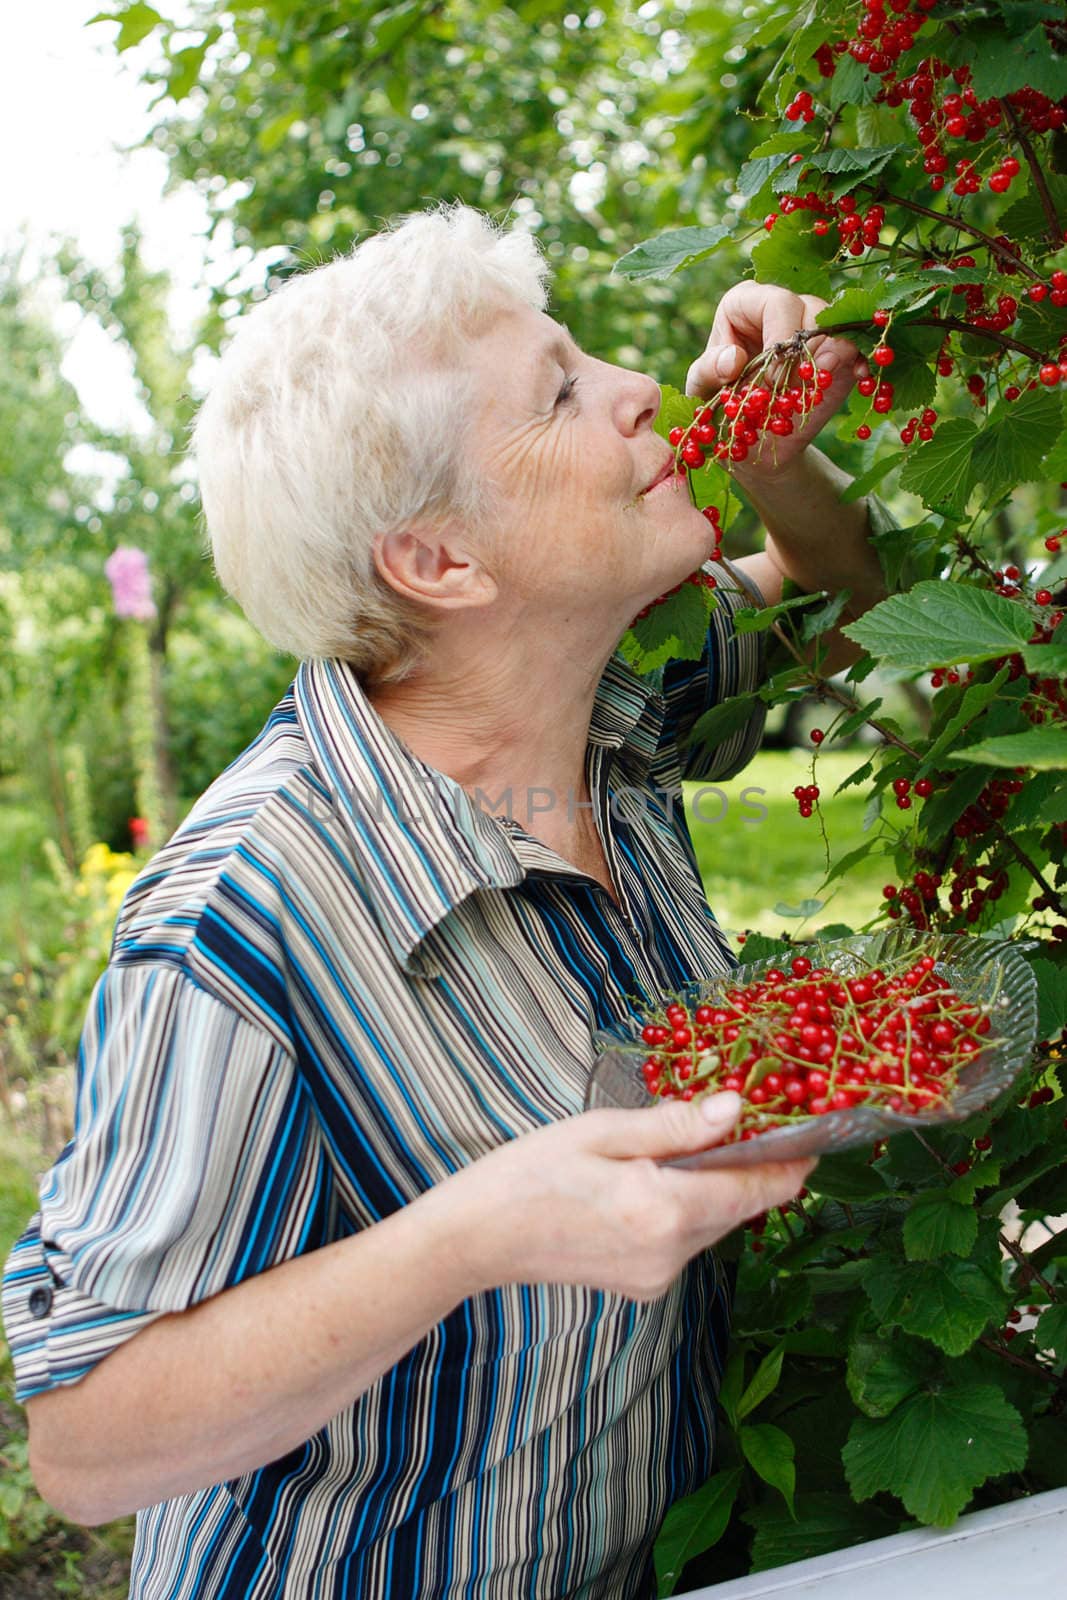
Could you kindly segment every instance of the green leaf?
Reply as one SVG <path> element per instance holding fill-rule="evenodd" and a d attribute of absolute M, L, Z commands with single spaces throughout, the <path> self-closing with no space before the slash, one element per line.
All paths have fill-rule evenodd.
<path fill-rule="evenodd" d="M 973 1204 L 976 1195 L 980 1189 L 995 1186 L 999 1179 L 1002 1165 L 1001 1160 L 991 1157 L 978 1162 L 968 1171 L 956 1177 L 950 1185 L 947 1191 L 951 1198 L 969 1206 Z"/>
<path fill-rule="evenodd" d="M 994 1385 L 960 1383 L 912 1394 L 883 1421 L 859 1416 L 852 1425 L 842 1458 L 850 1490 L 861 1501 L 883 1491 L 896 1495 L 911 1514 L 924 1523 L 949 1527 L 969 1500 L 974 1490 L 991 1477 L 1023 1469 L 1027 1452 L 1026 1432 L 1019 1414 Z"/>
<path fill-rule="evenodd" d="M 944 507 L 956 515 L 962 514 L 969 494 L 971 457 L 979 430 L 974 423 L 966 419 L 950 419 L 938 428 L 934 439 L 911 451 L 901 473 L 901 486 L 917 495 L 932 511 Z"/>
<path fill-rule="evenodd" d="M 960 1355 L 969 1349 L 990 1322 L 1002 1318 L 1008 1304 L 1004 1292 L 974 1262 L 948 1257 L 938 1262 L 895 1262 L 884 1257 L 872 1260 L 864 1271 L 863 1286 L 875 1312 L 884 1325 L 898 1324 L 904 1331 L 930 1340 L 951 1355 Z"/>
<path fill-rule="evenodd" d="M 756 279 L 759 283 L 779 285 L 801 294 L 811 294 L 827 300 L 832 292 L 828 267 L 833 251 L 832 245 L 814 235 L 807 212 L 797 211 L 786 215 L 780 215 L 772 230 L 752 249 L 752 262 Z"/>
<path fill-rule="evenodd" d="M 662 384 L 660 388 L 660 409 L 655 420 L 654 428 L 665 440 L 676 425 L 686 429 L 692 422 L 698 402 L 695 398 L 687 396 L 668 384 Z"/>
<path fill-rule="evenodd" d="M 864 1414 L 871 1417 L 885 1417 L 928 1377 L 937 1358 L 917 1343 L 898 1336 L 883 1336 L 866 1324 L 862 1324 L 849 1345 L 846 1381 L 852 1400 Z"/>
<path fill-rule="evenodd" d="M 818 899 L 809 897 L 801 900 L 798 905 L 793 906 L 783 901 L 777 902 L 773 909 L 775 915 L 785 917 L 806 919 L 822 909 L 824 902 Z"/>
<path fill-rule="evenodd" d="M 709 256 L 730 238 L 735 224 L 731 222 L 707 227 L 688 227 L 663 233 L 636 246 L 614 264 L 613 273 L 635 280 L 664 278 Z"/>
<path fill-rule="evenodd" d="M 858 1507 L 847 1494 L 822 1491 L 796 1495 L 795 1518 L 777 1501 L 746 1508 L 742 1519 L 756 1531 L 752 1546 L 751 1571 L 758 1572 L 776 1568 L 891 1535 L 898 1531 L 899 1522 L 876 1507 Z"/>
<path fill-rule="evenodd" d="M 872 774 L 874 764 L 872 760 L 867 760 L 844 778 L 837 786 L 834 794 L 838 794 L 847 788 L 865 783 Z"/>
<path fill-rule="evenodd" d="M 763 608 L 741 608 L 734 613 L 733 622 L 735 631 L 740 634 L 763 631 L 769 629 L 779 617 L 790 610 L 811 605 L 812 601 L 823 596 L 806 593 L 781 601 L 774 605 Z"/>
<path fill-rule="evenodd" d="M 1067 1025 L 1067 968 L 1054 965 L 1050 960 L 1034 959 L 1030 963 L 1038 984 L 1039 1037 L 1042 1041 L 1056 1039 Z"/>
<path fill-rule="evenodd" d="M 870 838 L 832 863 L 819 888 L 824 888 L 841 876 L 846 875 L 872 854 L 878 847 L 878 840 Z"/>
<path fill-rule="evenodd" d="M 923 755 L 915 775 L 924 776 L 934 768 L 944 753 L 950 749 L 963 729 L 970 723 L 994 700 L 1010 674 L 1010 667 L 1005 666 L 991 680 L 974 683 L 966 688 L 960 698 L 959 705 Z"/>
<path fill-rule="evenodd" d="M 634 622 L 626 638 L 635 641 L 640 658 L 634 662 L 639 671 L 647 672 L 671 658 L 698 660 L 706 648 L 708 627 L 705 591 L 694 584 L 686 583 L 662 604 L 654 606 L 647 617 Z M 627 649 L 627 659 L 633 659 Z"/>
<path fill-rule="evenodd" d="M 845 193 L 858 181 L 870 181 L 884 170 L 897 156 L 910 154 L 910 146 L 901 143 L 872 148 L 855 148 L 840 146 L 816 153 L 804 163 L 804 170 L 814 169 L 831 181 L 821 187 L 835 199 Z"/>
<path fill-rule="evenodd" d="M 145 3 L 135 3 L 118 12 L 101 12 L 89 19 L 87 26 L 104 21 L 118 21 L 120 28 L 115 43 L 116 50 L 122 52 L 140 43 L 157 27 L 163 24 L 164 19 L 155 9 Z"/>
<path fill-rule="evenodd" d="M 842 590 L 837 593 L 830 595 L 824 604 L 804 614 L 801 623 L 801 638 L 809 642 L 834 628 L 850 597 L 849 590 Z M 841 737 L 840 727 L 837 731 L 837 738 Z"/>
<path fill-rule="evenodd" d="M 837 745 L 842 746 L 876 715 L 882 704 L 880 697 L 861 706 L 835 726 L 834 737 Z"/>
<path fill-rule="evenodd" d="M 1043 677 L 1054 677 L 1061 678 L 1067 676 L 1067 646 L 1053 642 L 1024 646 L 1021 652 L 1027 672 Z"/>
<path fill-rule="evenodd" d="M 1041 462 L 1058 439 L 1063 427 L 1063 408 L 1058 394 L 1050 389 L 1040 387 L 1032 391 L 1026 389 L 1016 402 L 1000 401 L 973 443 L 968 485 L 984 484 L 990 494 L 996 494 L 1021 482 L 1031 481 L 1040 475 Z"/>
<path fill-rule="evenodd" d="M 1035 188 L 1031 185 L 999 218 L 999 228 L 1014 239 L 1036 238 L 1047 232 L 1048 224 L 1043 205 Z M 1067 175 L 1055 173 L 1046 169 L 1046 182 L 1057 213 L 1062 217 L 1067 206 Z"/>
<path fill-rule="evenodd" d="M 850 503 L 867 495 L 877 486 L 880 481 L 904 459 L 906 451 L 892 451 L 881 454 L 868 470 L 861 474 L 850 483 L 840 497 L 843 503 Z M 893 532 L 899 531 L 894 527 Z"/>
<path fill-rule="evenodd" d="M 739 956 L 739 963 L 743 965 L 787 953 L 791 947 L 789 941 L 773 939 L 757 932 L 748 936 Z"/>
<path fill-rule="evenodd" d="M 1035 1331 L 1035 1342 L 1040 1349 L 1051 1350 L 1058 1362 L 1067 1362 L 1067 1302 L 1050 1305 L 1039 1317 Z"/>
<path fill-rule="evenodd" d="M 971 65 L 973 88 L 980 99 L 1000 98 L 1026 85 L 1056 100 L 1063 95 L 1064 71 L 1063 58 L 1053 53 L 1044 26 L 1034 26 L 1024 33 L 994 25 L 968 29 L 966 49 L 958 63 Z"/>
<path fill-rule="evenodd" d="M 687 1562 L 715 1545 L 725 1532 L 743 1475 L 743 1468 L 735 1467 L 715 1474 L 696 1492 L 673 1505 L 664 1521 L 653 1551 L 659 1596 L 671 1596 Z"/>
<path fill-rule="evenodd" d="M 737 1416 L 739 1420 L 744 1418 L 774 1391 L 778 1384 L 781 1372 L 784 1355 L 784 1346 L 779 1344 L 763 1358 L 755 1374 L 737 1405 Z"/>
<path fill-rule="evenodd" d="M 760 192 L 777 171 L 789 162 L 789 150 L 780 150 L 774 153 L 753 158 L 744 163 L 739 172 L 737 183 L 738 193 L 747 198 L 751 198 Z"/>
<path fill-rule="evenodd" d="M 738 1442 L 746 1460 L 762 1480 L 780 1491 L 792 1512 L 795 1486 L 795 1451 L 793 1441 L 782 1429 L 766 1422 L 743 1426 L 738 1433 Z"/>
<path fill-rule="evenodd" d="M 953 752 L 945 758 L 952 763 L 976 763 L 999 767 L 1028 767 L 1034 770 L 1058 770 L 1067 768 L 1067 737 L 1061 725 L 1033 727 L 1024 732 L 987 739 Z"/>
<path fill-rule="evenodd" d="M 198 82 L 207 50 L 207 42 L 184 49 L 175 53 L 171 59 L 168 80 L 168 93 L 176 104 L 186 98 Z"/>
<path fill-rule="evenodd" d="M 923 581 L 907 594 L 891 596 L 843 629 L 846 635 L 885 664 L 921 670 L 948 663 L 975 662 L 1014 652 L 1029 638 L 1032 622 L 1024 608 L 1007 599 L 966 584 Z"/>
<path fill-rule="evenodd" d="M 917 1195 L 904 1222 L 903 1235 L 905 1254 L 912 1261 L 934 1260 L 949 1253 L 963 1257 L 969 1255 L 977 1239 L 978 1217 L 972 1207 L 960 1203 L 943 1190 L 924 1190 Z"/>
<path fill-rule="evenodd" d="M 706 711 L 678 742 L 683 749 L 695 744 L 711 747 L 721 743 L 747 724 L 759 702 L 759 696 L 753 692 L 729 697 Z"/>
<path fill-rule="evenodd" d="M 944 836 L 969 805 L 978 799 L 987 782 L 988 774 L 976 767 L 963 770 L 947 787 L 936 790 L 933 796 L 923 804 L 920 816 L 920 825 L 924 839 L 942 842 Z"/>
<path fill-rule="evenodd" d="M 866 68 L 849 55 L 843 55 L 838 61 L 834 75 L 829 84 L 829 102 L 832 109 L 836 110 L 844 106 L 860 106 L 872 104 L 882 86 L 879 81 L 867 72 Z"/>
<path fill-rule="evenodd" d="M 744 1385 L 744 1350 L 736 1347 L 729 1356 L 720 1385 L 718 1396 L 719 1403 L 731 1426 L 737 1428 L 737 1407 Z"/>
<path fill-rule="evenodd" d="M 867 1152 L 849 1152 L 836 1155 L 823 1155 L 808 1181 L 808 1186 L 814 1193 L 851 1204 L 886 1196 L 886 1186 L 883 1177 L 867 1164 Z"/>

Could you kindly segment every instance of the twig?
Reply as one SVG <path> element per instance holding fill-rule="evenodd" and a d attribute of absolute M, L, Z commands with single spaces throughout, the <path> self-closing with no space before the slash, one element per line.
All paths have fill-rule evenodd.
<path fill-rule="evenodd" d="M 1063 1378 L 1057 1378 L 1056 1374 L 1040 1364 L 1016 1355 L 998 1342 L 984 1335 L 979 1337 L 978 1343 L 993 1352 L 1006 1361 L 1029 1372 L 1039 1375 L 1057 1387 L 1064 1382 Z"/>
<path fill-rule="evenodd" d="M 858 184 L 854 187 L 864 189 L 894 204 L 931 219 L 940 224 L 945 224 L 982 241 L 987 247 L 1004 260 L 1010 262 L 1016 269 L 1020 269 L 1035 281 L 1042 281 L 1040 273 L 1012 251 L 999 243 L 997 239 L 961 218 L 934 210 L 916 201 L 894 194 L 875 184 Z"/>
<path fill-rule="evenodd" d="M 1001 1232 L 1000 1241 L 1002 1245 L 1021 1267 L 1025 1268 L 1031 1280 L 1037 1282 L 1049 1297 L 1050 1302 L 1057 1303 L 1059 1298 L 1057 1291 L 1034 1266 L 1030 1259 L 1017 1243 Z"/>
<path fill-rule="evenodd" d="M 1015 351 L 1037 362 L 1045 362 L 1048 358 L 1045 353 L 1029 345 L 993 330 L 971 324 L 960 318 L 932 315 L 910 319 L 909 326 L 925 326 L 961 332 L 991 341 L 1004 349 Z M 854 331 L 865 331 L 870 329 L 872 323 L 868 320 L 838 323 L 824 328 L 803 331 L 802 337 L 806 339 L 819 335 L 831 335 Z"/>
<path fill-rule="evenodd" d="M 1049 227 L 1050 242 L 1054 250 L 1059 250 L 1064 242 L 1064 234 L 1044 172 L 1028 139 L 1020 124 L 1013 108 L 1008 100 L 1001 98 L 999 103 L 1011 128 L 1014 137 L 1024 154 Z"/>

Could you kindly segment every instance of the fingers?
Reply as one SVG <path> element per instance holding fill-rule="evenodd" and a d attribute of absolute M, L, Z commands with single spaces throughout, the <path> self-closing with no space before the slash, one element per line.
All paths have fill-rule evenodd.
<path fill-rule="evenodd" d="M 701 1232 L 701 1218 L 707 1218 L 717 1238 L 754 1216 L 794 1198 L 817 1163 L 817 1158 L 809 1157 L 789 1162 L 774 1162 L 704 1172 L 661 1169 L 662 1179 L 672 1192 L 682 1199 L 693 1218 L 695 1231 Z"/>
<path fill-rule="evenodd" d="M 705 351 L 690 367 L 686 381 L 686 394 L 709 399 L 723 384 L 736 380 L 750 360 L 775 344 L 790 342 L 800 330 L 814 328 L 816 317 L 827 303 L 815 297 L 798 295 L 783 287 L 747 281 L 732 287 L 718 305 Z M 828 370 L 836 372 L 853 367 L 861 358 L 851 341 L 821 336 L 808 342 L 817 365 L 823 364 L 816 354 L 824 357 Z"/>
<path fill-rule="evenodd" d="M 709 398 L 725 383 L 731 382 L 739 376 L 749 358 L 745 348 L 735 342 L 731 341 L 714 347 L 710 343 L 704 353 L 689 369 L 686 380 L 685 394 L 701 398 Z"/>
<path fill-rule="evenodd" d="M 629 1111 L 604 1110 L 585 1114 L 583 1118 L 590 1141 L 588 1146 L 597 1154 L 617 1159 L 665 1159 L 705 1149 L 720 1141 L 737 1122 L 742 1104 L 740 1096 L 731 1090 L 699 1097 L 691 1102 L 675 1101 L 664 1102 L 652 1108 Z"/>

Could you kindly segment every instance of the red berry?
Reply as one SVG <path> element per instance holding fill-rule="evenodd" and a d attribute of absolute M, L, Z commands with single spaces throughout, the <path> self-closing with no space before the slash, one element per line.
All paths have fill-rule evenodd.
<path fill-rule="evenodd" d="M 893 363 L 895 359 L 895 353 L 889 346 L 881 345 L 873 349 L 871 358 L 878 367 L 886 367 Z"/>
<path fill-rule="evenodd" d="M 1043 607 L 1051 604 L 1053 599 L 1052 593 L 1046 589 L 1040 589 L 1035 594 L 1034 598 L 1036 604 Z"/>
<path fill-rule="evenodd" d="M 920 798 L 925 799 L 932 793 L 933 787 L 932 781 L 928 778 L 921 778 L 916 781 L 914 786 L 915 792 Z"/>
<path fill-rule="evenodd" d="M 1038 374 L 1041 384 L 1050 387 L 1058 384 L 1062 375 L 1058 366 L 1052 363 L 1048 363 L 1041 366 Z"/>
<path fill-rule="evenodd" d="M 810 733 L 810 739 L 813 744 L 818 745 L 822 743 L 825 737 L 824 731 L 820 728 L 813 728 Z"/>
<path fill-rule="evenodd" d="M 866 424 L 862 424 L 856 428 L 856 437 L 861 440 L 866 441 L 871 437 L 872 430 L 870 426 Z"/>
<path fill-rule="evenodd" d="M 791 960 L 791 970 L 794 977 L 800 979 L 810 975 L 812 964 L 809 958 L 802 956 L 797 956 Z"/>
<path fill-rule="evenodd" d="M 1061 547 L 1061 536 L 1055 535 L 1051 535 L 1044 540 L 1046 550 L 1053 554 L 1058 553 Z"/>

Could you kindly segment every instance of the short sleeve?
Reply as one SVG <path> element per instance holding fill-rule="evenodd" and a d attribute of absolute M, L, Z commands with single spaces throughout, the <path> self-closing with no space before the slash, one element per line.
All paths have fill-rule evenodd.
<path fill-rule="evenodd" d="M 733 620 L 738 609 L 763 605 L 763 598 L 746 574 L 743 581 L 734 566 L 723 559 L 712 567 L 718 579 L 716 608 L 711 617 L 705 649 L 699 660 L 672 660 L 663 669 L 660 689 L 665 705 L 661 745 L 667 760 L 659 762 L 661 781 L 677 775 L 684 781 L 724 780 L 736 774 L 748 763 L 761 745 L 766 717 L 766 704 L 757 698 L 741 726 L 711 747 L 701 742 L 679 750 L 679 744 L 705 712 L 730 697 L 754 692 L 765 680 L 765 632 L 737 633 Z"/>
<path fill-rule="evenodd" d="M 179 1312 L 325 1240 L 330 1178 L 319 1123 L 292 1054 L 273 1037 L 200 988 L 181 968 L 143 963 L 108 967 L 93 992 L 79 1050 L 74 1136 L 40 1184 L 40 1207 L 10 1253 L 2 1284 L 4 1329 L 13 1358 L 18 1401 L 56 1386 L 77 1382 L 114 1349 L 164 1314 Z"/>

